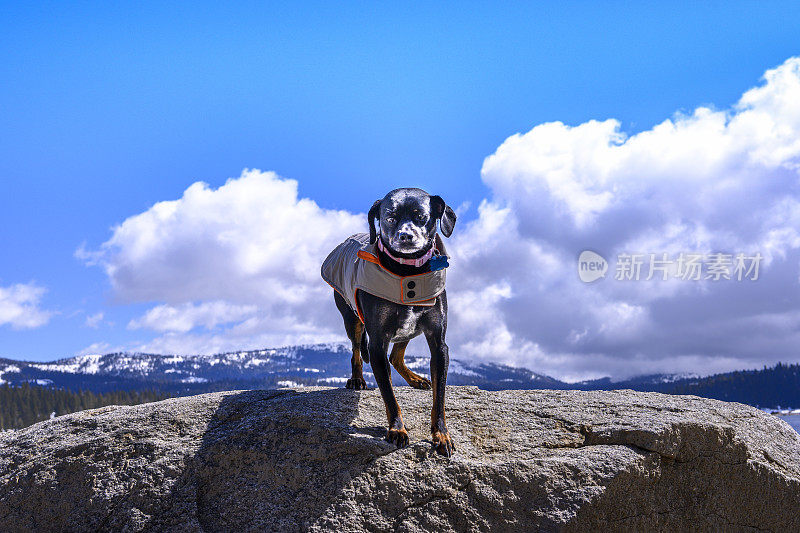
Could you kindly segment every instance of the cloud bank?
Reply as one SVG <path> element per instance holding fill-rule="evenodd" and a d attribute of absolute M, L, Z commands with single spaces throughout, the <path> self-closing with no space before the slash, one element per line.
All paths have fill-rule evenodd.
<path fill-rule="evenodd" d="M 453 256 L 448 282 L 451 321 L 448 336 L 453 356 L 523 365 L 557 377 L 575 379 L 608 375 L 621 377 L 650 372 L 712 372 L 796 359 L 800 318 L 797 302 L 800 259 L 800 58 L 792 58 L 764 75 L 763 83 L 745 92 L 732 109 L 698 108 L 688 114 L 678 114 L 646 131 L 627 136 L 617 120 L 589 121 L 572 127 L 558 122 L 537 125 L 526 133 L 511 136 L 485 160 L 480 175 L 492 194 L 478 206 L 477 217 L 459 224 L 448 247 Z M 289 342 L 342 339 L 341 325 L 328 288 L 319 277 L 319 265 L 328 252 L 349 234 L 366 230 L 366 215 L 319 208 L 311 199 L 297 198 L 297 183 L 268 172 L 249 170 L 216 190 L 195 182 L 179 200 L 164 202 L 124 221 L 100 250 L 82 255 L 103 266 L 119 301 L 157 304 L 128 326 L 152 330 L 159 335 L 136 348 L 185 353 L 264 346 Z M 750 282 L 618 281 L 608 277 L 592 284 L 581 283 L 576 272 L 577 255 L 588 248 L 610 259 L 621 253 L 738 252 L 763 254 L 760 279 Z"/>
<path fill-rule="evenodd" d="M 80 256 L 103 267 L 110 281 L 116 298 L 122 303 L 155 302 L 160 303 L 127 325 L 132 329 L 148 329 L 164 335 L 132 347 L 140 350 L 191 353 L 252 348 L 289 343 L 340 339 L 340 319 L 324 304 L 330 299 L 329 288 L 318 275 L 321 262 L 331 249 L 348 235 L 365 229 L 365 217 L 343 211 L 321 209 L 313 200 L 298 198 L 296 181 L 281 178 L 272 172 L 245 170 L 241 176 L 214 190 L 199 181 L 189 186 L 179 200 L 159 202 L 143 213 L 130 217 L 114 229 L 112 237 L 95 252 L 78 251 Z"/>
<path fill-rule="evenodd" d="M 17 284 L 5 287 L 0 287 L 0 326 L 9 325 L 15 329 L 32 329 L 45 325 L 54 313 L 40 308 L 40 300 L 47 290 L 33 283 L 28 284 Z"/>
<path fill-rule="evenodd" d="M 460 297 L 489 302 L 481 319 L 473 316 L 458 331 L 471 355 L 513 360 L 563 377 L 579 377 L 669 371 L 713 372 L 796 357 L 800 213 L 798 174 L 800 159 L 800 59 L 793 58 L 764 75 L 764 84 L 744 93 L 732 110 L 699 107 L 690 114 L 680 114 L 636 135 L 626 136 L 617 120 L 591 121 L 572 127 L 557 122 L 538 125 L 525 134 L 509 137 L 484 163 L 481 176 L 494 195 L 480 206 L 479 218 L 457 236 L 460 270 L 452 269 L 463 285 Z M 658 253 L 697 252 L 760 253 L 765 256 L 761 279 L 748 283 L 657 281 L 624 282 L 607 279 L 588 286 L 576 277 L 576 258 L 583 249 L 596 250 L 608 259 L 624 252 Z M 498 298 L 497 286 L 508 287 Z"/>

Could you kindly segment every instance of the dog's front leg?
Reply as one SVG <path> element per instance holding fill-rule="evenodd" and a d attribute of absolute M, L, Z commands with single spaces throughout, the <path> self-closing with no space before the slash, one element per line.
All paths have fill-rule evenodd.
<path fill-rule="evenodd" d="M 449 349 L 444 339 L 446 324 L 438 323 L 431 332 L 426 332 L 426 336 L 431 352 L 431 378 L 433 393 L 433 404 L 431 414 L 431 427 L 433 447 L 441 455 L 450 457 L 455 450 L 455 446 L 448 432 L 445 419 L 445 395 L 447 372 L 449 361 Z"/>
<path fill-rule="evenodd" d="M 374 376 L 379 388 L 385 405 L 388 422 L 388 428 L 386 440 L 401 448 L 407 446 L 409 441 L 408 435 L 403 423 L 401 412 L 392 388 L 388 358 L 387 354 L 389 343 L 373 335 L 369 335 L 369 357 Z"/>

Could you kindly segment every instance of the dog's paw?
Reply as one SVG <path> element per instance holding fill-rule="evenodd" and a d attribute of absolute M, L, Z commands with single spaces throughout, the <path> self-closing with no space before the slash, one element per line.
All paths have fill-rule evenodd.
<path fill-rule="evenodd" d="M 415 374 L 409 381 L 408 379 L 408 384 L 413 388 L 423 390 L 429 390 L 432 388 L 430 380 L 421 376 Z"/>
<path fill-rule="evenodd" d="M 439 431 L 434 431 L 432 435 L 432 446 L 438 454 L 450 458 L 455 451 L 455 446 L 448 432 L 443 433 Z"/>
<path fill-rule="evenodd" d="M 363 378 L 349 378 L 346 383 L 346 388 L 354 390 L 367 390 L 367 384 Z"/>
<path fill-rule="evenodd" d="M 387 430 L 387 434 L 385 440 L 393 444 L 399 448 L 403 448 L 407 446 L 409 442 L 408 432 L 404 428 L 398 429 L 390 428 Z"/>

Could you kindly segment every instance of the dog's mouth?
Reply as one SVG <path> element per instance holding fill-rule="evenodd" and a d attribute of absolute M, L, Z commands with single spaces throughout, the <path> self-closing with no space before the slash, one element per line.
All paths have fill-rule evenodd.
<path fill-rule="evenodd" d="M 393 242 L 390 246 L 393 251 L 404 254 L 412 254 L 417 253 L 422 251 L 424 247 L 424 243 L 420 245 L 421 244 L 417 244 L 397 243 Z"/>
<path fill-rule="evenodd" d="M 395 236 L 390 240 L 389 245 L 391 251 L 402 254 L 409 255 L 418 254 L 424 251 L 427 243 L 425 239 L 417 238 L 410 240 L 401 240 Z"/>

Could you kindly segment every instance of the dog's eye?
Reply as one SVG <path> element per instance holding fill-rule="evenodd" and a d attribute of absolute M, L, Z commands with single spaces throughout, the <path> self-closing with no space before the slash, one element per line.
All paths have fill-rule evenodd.
<path fill-rule="evenodd" d="M 388 224 L 393 224 L 395 221 L 394 217 L 386 217 L 386 219 L 385 219 Z"/>

